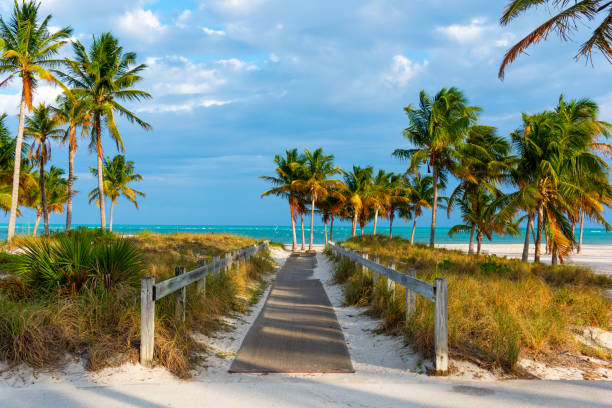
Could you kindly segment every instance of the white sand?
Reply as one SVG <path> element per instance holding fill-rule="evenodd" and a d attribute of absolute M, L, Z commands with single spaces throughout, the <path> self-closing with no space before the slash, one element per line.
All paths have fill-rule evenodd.
<path fill-rule="evenodd" d="M 452 361 L 460 373 L 446 378 L 434 378 L 419 374 L 430 364 L 404 345 L 401 337 L 374 334 L 381 322 L 363 314 L 364 308 L 344 306 L 341 286 L 331 284 L 330 265 L 322 254 L 317 254 L 318 264 L 313 277 L 323 282 L 344 332 L 356 374 L 282 374 L 260 375 L 226 373 L 249 328 L 261 309 L 268 292 L 248 314 L 225 320 L 233 329 L 210 338 L 198 336 L 213 352 L 190 381 L 178 380 L 162 368 L 147 369 L 137 365 L 126 365 L 93 373 L 86 372 L 80 363 L 74 361 L 55 373 L 36 373 L 24 368 L 3 373 L 0 377 L 0 406 L 39 406 L 56 407 L 74 405 L 102 407 L 119 406 L 221 406 L 225 408 L 253 406 L 270 407 L 326 407 L 463 406 L 473 408 L 493 406 L 508 407 L 533 405 L 541 407 L 605 406 L 612 400 L 612 386 L 596 386 L 581 382 L 568 383 L 511 381 L 498 382 L 493 374 L 465 362 Z M 532 371 L 542 378 L 581 378 L 579 373 L 535 366 Z M 597 331 L 594 335 L 595 341 L 608 344 L 610 333 Z M 289 253 L 273 249 L 274 256 L 281 265 Z"/>

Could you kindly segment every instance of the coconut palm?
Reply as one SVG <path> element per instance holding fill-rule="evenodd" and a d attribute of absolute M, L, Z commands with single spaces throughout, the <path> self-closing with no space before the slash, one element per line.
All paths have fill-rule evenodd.
<path fill-rule="evenodd" d="M 151 98 L 150 94 L 142 90 L 135 89 L 134 86 L 143 79 L 140 74 L 147 66 L 143 64 L 136 65 L 136 54 L 131 52 L 124 52 L 123 48 L 118 45 L 118 40 L 109 33 L 104 33 L 94 38 L 88 51 L 79 41 L 73 42 L 73 49 L 76 56 L 74 60 L 66 60 L 67 72 L 57 74 L 73 87 L 71 91 L 75 98 L 85 101 L 88 107 L 92 123 L 91 141 L 90 146 L 96 149 L 97 159 L 98 190 L 102 192 L 100 203 L 100 217 L 102 230 L 106 230 L 106 221 L 104 193 L 103 166 L 102 125 L 106 128 L 111 137 L 115 141 L 117 148 L 121 153 L 125 151 L 122 138 L 115 122 L 115 117 L 117 113 L 129 121 L 137 124 L 146 130 L 151 130 L 151 125 L 141 119 L 120 103 L 140 101 Z"/>
<path fill-rule="evenodd" d="M 41 21 L 38 14 L 40 3 L 35 1 L 24 1 L 20 4 L 15 0 L 12 16 L 7 21 L 0 16 L 0 47 L 2 51 L 2 57 L 0 61 L 0 72 L 10 74 L 0 85 L 3 85 L 16 76 L 20 79 L 22 89 L 19 110 L 19 120 L 14 157 L 21 157 L 26 110 L 31 111 L 33 107 L 33 95 L 39 80 L 43 80 L 53 84 L 61 84 L 48 69 L 58 65 L 59 61 L 54 58 L 70 36 L 72 31 L 68 26 L 50 33 L 49 28 L 51 14 Z M 19 195 L 21 160 L 15 160 L 14 164 L 9 222 L 7 236 L 7 243 L 11 241 L 14 235 L 15 225 L 19 201 Z"/>
<path fill-rule="evenodd" d="M 373 230 L 373 234 L 376 236 L 378 219 L 380 213 L 384 214 L 386 208 L 388 207 L 391 195 L 394 191 L 390 187 L 389 180 L 392 173 L 388 173 L 384 170 L 380 169 L 374 178 L 372 188 L 370 200 L 372 208 L 374 209 L 374 213 L 373 217 L 374 221 Z"/>
<path fill-rule="evenodd" d="M 345 196 L 344 201 L 347 212 L 350 216 L 352 223 L 351 237 L 356 236 L 356 227 L 359 216 L 363 208 L 366 196 L 371 188 L 373 177 L 373 168 L 370 166 L 364 168 L 357 166 L 353 166 L 353 170 L 344 174 L 344 182 L 346 189 L 343 191 Z"/>
<path fill-rule="evenodd" d="M 335 167 L 333 163 L 334 155 L 324 155 L 322 149 L 318 148 L 312 152 L 306 148 L 304 152 L 304 162 L 302 166 L 302 179 L 296 182 L 297 187 L 303 191 L 308 197 L 310 201 L 311 211 L 310 229 L 309 250 L 312 250 L 314 231 L 314 214 L 316 201 L 320 198 L 324 198 L 327 194 L 335 194 L 334 189 L 342 188 L 342 183 L 338 180 L 329 179 L 327 178 L 343 172 L 339 167 Z"/>
<path fill-rule="evenodd" d="M 261 176 L 260 178 L 269 182 L 275 187 L 263 193 L 261 197 L 272 195 L 280 196 L 288 199 L 289 205 L 292 229 L 292 247 L 293 251 L 297 251 L 297 243 L 295 223 L 295 218 L 298 212 L 298 201 L 299 189 L 296 183 L 300 178 L 304 161 L 304 157 L 298 153 L 297 149 L 285 150 L 285 156 L 275 155 L 274 161 L 277 165 L 276 170 L 276 177 L 266 176 Z"/>
<path fill-rule="evenodd" d="M 34 110 L 32 115 L 27 117 L 25 121 L 25 135 L 32 139 L 32 141 L 29 153 L 29 157 L 35 159 L 37 163 L 39 171 L 39 184 L 41 199 L 42 212 L 44 223 L 44 230 L 45 234 L 49 234 L 49 215 L 45 190 L 45 172 L 44 167 L 51 157 L 51 140 L 61 138 L 63 133 L 58 120 L 53 117 L 51 107 L 42 102 Z"/>
<path fill-rule="evenodd" d="M 68 197 L 68 180 L 63 177 L 65 171 L 52 165 L 47 172 L 45 170 L 45 179 L 44 183 L 46 196 L 45 199 L 49 213 L 63 213 L 65 209 L 64 205 Z M 36 236 L 40 220 L 43 214 L 41 189 L 36 189 L 31 196 L 33 201 L 32 206 L 36 212 L 36 219 L 32 235 Z M 40 174 L 34 173 L 34 177 L 39 181 Z"/>
<path fill-rule="evenodd" d="M 413 244 L 417 220 L 422 214 L 424 208 L 431 209 L 433 205 L 433 192 L 432 177 L 418 175 L 409 180 L 406 181 L 409 186 L 409 191 L 407 195 L 408 200 L 407 204 L 400 207 L 400 216 L 407 220 L 412 218 L 413 224 L 411 234 L 410 243 Z"/>
<path fill-rule="evenodd" d="M 118 199 L 122 196 L 135 205 L 138 210 L 137 196 L 146 197 L 145 193 L 131 188 L 130 184 L 142 180 L 142 176 L 134 172 L 134 161 L 126 161 L 125 156 L 121 155 L 117 155 L 112 158 L 108 157 L 104 160 L 103 167 L 104 193 L 110 200 L 110 216 L 109 231 L 112 231 L 113 221 L 113 211 Z M 90 204 L 94 200 L 98 206 L 101 202 L 98 188 L 94 188 L 88 195 Z M 98 177 L 97 169 L 89 167 L 92 175 Z"/>
<path fill-rule="evenodd" d="M 72 212 L 72 203 L 74 192 L 74 158 L 78 147 L 77 140 L 77 133 L 79 126 L 81 129 L 81 137 L 88 134 L 91 123 L 91 116 L 89 111 L 89 107 L 86 101 L 81 99 L 75 99 L 72 95 L 64 94 L 58 98 L 58 108 L 52 108 L 54 116 L 62 125 L 68 125 L 62 138 L 62 144 L 68 143 L 68 152 L 69 156 L 68 161 L 68 195 L 66 207 L 66 230 L 71 230 Z"/>
<path fill-rule="evenodd" d="M 591 61 L 593 49 L 598 49 L 608 61 L 612 62 L 612 48 L 611 43 L 612 33 L 612 1 L 606 0 L 577 0 L 573 1 L 563 0 L 512 0 L 506 6 L 500 20 L 501 25 L 506 25 L 529 9 L 544 5 L 558 9 L 558 13 L 546 21 L 509 49 L 506 54 L 499 70 L 499 78 L 503 79 L 506 68 L 521 54 L 530 46 L 548 38 L 551 33 L 555 33 L 563 40 L 569 40 L 573 32 L 577 30 L 579 22 L 586 20 L 591 21 L 602 15 L 603 19 L 599 26 L 595 28 L 590 38 L 581 45 L 575 58 L 578 59 L 584 57 Z"/>
<path fill-rule="evenodd" d="M 461 146 L 465 140 L 467 131 L 476 120 L 480 108 L 468 105 L 465 97 L 462 92 L 455 88 L 444 88 L 432 98 L 422 90 L 419 96 L 419 108 L 414 108 L 410 105 L 404 109 L 409 119 L 409 127 L 404 130 L 404 137 L 416 147 L 409 149 L 396 149 L 392 155 L 398 158 L 410 161 L 409 171 L 416 172 L 422 163 L 426 163 L 432 174 L 433 195 L 432 217 L 429 246 L 433 247 L 435 240 L 435 230 L 438 201 L 438 185 L 440 180 L 444 178 L 447 172 L 454 174 L 459 174 L 459 159 L 461 155 Z"/>

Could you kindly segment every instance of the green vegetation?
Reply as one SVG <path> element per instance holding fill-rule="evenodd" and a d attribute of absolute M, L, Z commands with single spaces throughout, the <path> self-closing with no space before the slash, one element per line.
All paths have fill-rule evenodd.
<path fill-rule="evenodd" d="M 559 351 L 597 355 L 597 350 L 579 343 L 574 336 L 588 326 L 595 326 L 608 330 L 612 329 L 612 302 L 602 296 L 602 289 L 612 287 L 612 279 L 594 273 L 586 268 L 566 265 L 548 266 L 489 256 L 467 255 L 458 251 L 428 248 L 423 245 L 410 245 L 408 240 L 378 236 L 366 236 L 351 239 L 344 244 L 348 247 L 380 257 L 380 263 L 396 262 L 397 270 L 416 269 L 418 278 L 432 283 L 436 277 L 446 277 L 449 287 L 449 343 L 452 356 L 477 362 L 483 366 L 501 368 L 509 372 L 515 371 L 519 357 L 524 356 L 547 361 L 561 358 Z M 398 286 L 395 299 L 391 298 L 382 277 L 374 289 L 370 276 L 362 275 L 351 261 L 335 259 L 334 276 L 337 281 L 344 284 L 347 303 L 371 306 L 371 311 L 382 318 L 384 331 L 405 334 L 407 342 L 426 357 L 431 357 L 433 352 L 433 304 L 417 295 L 417 314 L 405 324 L 405 289 Z M 601 356 L 610 362 L 612 356 Z"/>
<path fill-rule="evenodd" d="M 198 260 L 210 260 L 213 256 L 254 244 L 255 240 L 227 235 L 190 235 L 176 234 L 164 236 L 149 233 L 122 239 L 107 231 L 79 229 L 74 231 L 37 238 L 19 237 L 15 243 L 24 249 L 23 254 L 0 256 L 0 269 L 11 274 L 0 282 L 0 359 L 14 365 L 24 363 L 36 368 L 49 368 L 63 363 L 65 354 L 69 353 L 84 359 L 88 369 L 96 370 L 130 361 L 138 361 L 140 321 L 140 277 L 146 274 L 155 276 L 157 281 L 172 277 L 176 266 L 184 265 L 189 270 L 196 266 Z M 220 318 L 225 315 L 245 311 L 263 292 L 265 275 L 274 269 L 267 253 L 262 253 L 236 270 L 207 278 L 206 295 L 198 294 L 194 284 L 187 288 L 187 318 L 184 324 L 175 320 L 173 295 L 156 302 L 155 361 L 180 377 L 187 377 L 206 350 L 190 336 L 194 331 L 208 334 L 225 328 Z"/>

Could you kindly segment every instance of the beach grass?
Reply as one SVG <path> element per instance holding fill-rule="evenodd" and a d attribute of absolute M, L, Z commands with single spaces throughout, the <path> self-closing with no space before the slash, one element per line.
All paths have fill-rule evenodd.
<path fill-rule="evenodd" d="M 487 256 L 468 255 L 459 251 L 429 248 L 423 245 L 411 245 L 407 240 L 382 236 L 365 236 L 348 240 L 344 245 L 380 258 L 382 264 L 395 263 L 397 270 L 416 269 L 418 278 L 432 283 L 437 276 L 448 280 L 449 342 L 451 356 L 469 360 L 487 368 L 497 368 L 507 372 L 518 373 L 517 363 L 521 357 L 550 361 L 565 353 L 593 355 L 610 361 L 610 355 L 578 341 L 577 337 L 588 325 L 608 330 L 612 329 L 612 302 L 602 296 L 602 290 L 612 287 L 612 280 L 608 277 L 594 274 L 589 268 L 570 265 L 554 266 L 524 263 L 518 260 Z M 370 306 L 370 312 L 383 319 L 383 331 L 404 335 L 407 343 L 430 359 L 434 349 L 433 324 L 433 303 L 417 295 L 417 313 L 405 322 L 405 289 L 398 285 L 394 299 L 381 278 L 374 288 L 370 277 L 361 273 L 361 269 L 345 259 L 335 259 L 334 274 L 336 281 L 344 284 L 346 303 Z"/>
<path fill-rule="evenodd" d="M 140 340 L 140 287 L 131 280 L 118 283 L 109 289 L 89 279 L 78 291 L 35 287 L 11 266 L 9 276 L 0 281 L 0 359 L 12 366 L 23 364 L 39 369 L 48 369 L 64 364 L 67 355 L 84 360 L 87 369 L 96 370 L 129 362 L 137 362 Z M 206 294 L 199 294 L 192 284 L 187 289 L 186 319 L 184 323 L 175 320 L 175 296 L 171 295 L 156 302 L 155 363 L 163 366 L 179 377 L 189 377 L 194 369 L 207 355 L 205 348 L 190 335 L 194 332 L 209 334 L 227 328 L 222 317 L 245 311 L 262 294 L 266 275 L 273 270 L 273 263 L 266 252 L 260 254 L 238 268 L 234 267 L 231 272 L 207 277 Z M 133 237 L 111 237 L 107 239 L 127 241 L 137 249 L 143 260 L 139 276 L 154 275 L 158 282 L 173 275 L 175 266 L 185 266 L 189 270 L 196 266 L 198 260 L 210 260 L 214 256 L 257 243 L 252 239 L 224 234 L 197 235 L 179 234 L 166 235 L 140 234 Z M 11 258 L 11 264 L 21 261 Z"/>

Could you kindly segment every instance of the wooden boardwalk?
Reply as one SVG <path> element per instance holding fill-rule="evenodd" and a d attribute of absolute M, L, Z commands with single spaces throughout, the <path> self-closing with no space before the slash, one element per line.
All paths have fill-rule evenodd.
<path fill-rule="evenodd" d="M 260 314 L 249 331 L 229 371 L 231 373 L 354 373 L 344 336 L 332 306 L 320 280 L 307 279 L 312 276 L 316 261 L 314 254 L 292 254 L 279 272 L 266 302 Z"/>

